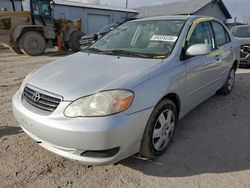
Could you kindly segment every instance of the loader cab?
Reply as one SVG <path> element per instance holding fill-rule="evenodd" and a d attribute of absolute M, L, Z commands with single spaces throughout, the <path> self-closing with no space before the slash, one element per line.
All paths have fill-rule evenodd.
<path fill-rule="evenodd" d="M 34 25 L 39 25 L 47 27 L 54 27 L 53 11 L 52 7 L 53 1 L 49 0 L 21 0 L 22 10 L 25 11 L 30 11 L 32 15 L 32 21 Z"/>

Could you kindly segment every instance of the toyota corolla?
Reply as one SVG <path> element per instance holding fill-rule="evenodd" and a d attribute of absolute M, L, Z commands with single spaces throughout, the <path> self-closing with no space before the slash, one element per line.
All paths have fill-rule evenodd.
<path fill-rule="evenodd" d="M 173 137 L 177 121 L 199 104 L 216 93 L 227 95 L 232 91 L 235 79 L 235 72 L 238 67 L 240 54 L 239 47 L 226 27 L 219 21 L 210 17 L 196 16 L 170 16 L 141 19 L 128 22 L 115 29 L 83 51 L 46 65 L 28 75 L 13 98 L 13 111 L 16 119 L 20 124 L 23 130 L 39 144 L 48 150 L 69 159 L 92 165 L 111 164 L 137 153 L 147 158 L 153 159 L 165 152 L 169 146 Z"/>

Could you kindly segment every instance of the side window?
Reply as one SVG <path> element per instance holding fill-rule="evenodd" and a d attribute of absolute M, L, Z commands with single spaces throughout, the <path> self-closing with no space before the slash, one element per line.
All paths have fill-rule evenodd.
<path fill-rule="evenodd" d="M 220 23 L 216 22 L 213 21 L 212 24 L 213 29 L 215 37 L 215 39 L 217 46 L 220 46 L 229 42 L 230 42 L 230 38 L 229 35 L 222 25 Z"/>
<path fill-rule="evenodd" d="M 190 38 L 187 43 L 187 47 L 189 47 L 195 44 L 207 44 L 213 49 L 215 48 L 215 44 L 214 42 L 212 30 L 210 25 L 209 22 L 201 22 L 203 23 L 199 23 L 194 30 Z"/>

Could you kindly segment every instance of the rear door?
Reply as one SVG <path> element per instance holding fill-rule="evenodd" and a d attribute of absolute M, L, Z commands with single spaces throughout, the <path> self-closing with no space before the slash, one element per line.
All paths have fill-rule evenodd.
<path fill-rule="evenodd" d="M 211 25 L 213 30 L 216 46 L 215 56 L 219 66 L 218 68 L 218 72 L 220 80 L 219 86 L 223 85 L 225 81 L 228 76 L 230 70 L 233 63 L 232 61 L 233 59 L 234 54 L 233 53 L 233 48 L 229 34 L 223 25 L 217 21 L 211 21 Z"/>

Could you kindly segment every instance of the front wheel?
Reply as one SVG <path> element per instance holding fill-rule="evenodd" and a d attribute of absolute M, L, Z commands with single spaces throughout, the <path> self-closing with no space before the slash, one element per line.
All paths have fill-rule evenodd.
<path fill-rule="evenodd" d="M 232 68 L 225 83 L 220 90 L 217 91 L 217 93 L 221 95 L 225 95 L 225 96 L 231 93 L 234 87 L 235 79 L 235 72 L 236 72 L 235 68 Z"/>
<path fill-rule="evenodd" d="M 152 159 L 157 157 L 164 153 L 167 149 L 171 142 L 173 138 L 175 127 L 177 120 L 177 110 L 175 104 L 171 101 L 167 99 L 164 99 L 156 106 L 150 117 L 145 130 L 141 145 L 140 154 L 141 154 L 147 158 Z"/>
<path fill-rule="evenodd" d="M 75 31 L 72 33 L 68 42 L 68 46 L 73 52 L 77 52 L 80 51 L 80 41 L 81 37 L 85 34 L 81 32 L 77 30 L 78 31 Z"/>

